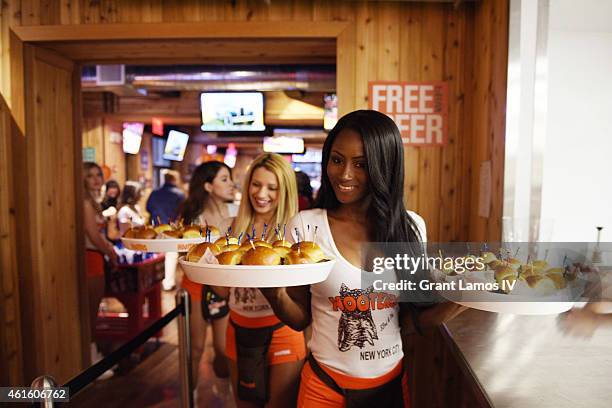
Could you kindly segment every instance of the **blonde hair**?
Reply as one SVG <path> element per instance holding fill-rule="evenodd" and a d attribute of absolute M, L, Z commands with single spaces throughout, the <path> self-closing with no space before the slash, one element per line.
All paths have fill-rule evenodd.
<path fill-rule="evenodd" d="M 295 174 L 289 163 L 280 155 L 272 153 L 264 153 L 255 158 L 251 164 L 245 177 L 242 194 L 242 198 L 236 219 L 234 233 L 238 234 L 242 232 L 250 232 L 250 226 L 254 223 L 255 211 L 251 203 L 250 198 L 248 193 L 253 174 L 255 170 L 262 167 L 271 172 L 276 176 L 279 184 L 278 204 L 276 208 L 273 223 L 269 228 L 268 232 L 273 231 L 275 226 L 279 224 L 282 225 L 288 222 L 298 211 L 298 205 L 297 186 Z"/>
<path fill-rule="evenodd" d="M 97 213 L 102 213 L 102 208 L 100 204 L 92 194 L 90 190 L 88 189 L 88 185 L 86 179 L 90 170 L 93 169 L 97 169 L 103 177 L 103 172 L 101 167 L 97 163 L 93 162 L 83 162 L 83 177 L 84 199 L 85 201 L 89 201 Z"/>

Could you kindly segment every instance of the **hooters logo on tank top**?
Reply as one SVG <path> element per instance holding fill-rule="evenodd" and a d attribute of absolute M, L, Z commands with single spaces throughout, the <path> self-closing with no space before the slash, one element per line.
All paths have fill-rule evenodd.
<path fill-rule="evenodd" d="M 366 289 L 350 289 L 342 282 L 338 296 L 328 298 L 330 302 L 333 310 L 342 312 L 338 323 L 338 349 L 344 352 L 349 350 L 355 346 L 361 349 L 367 345 L 374 346 L 375 342 L 379 338 L 377 329 L 372 316 L 372 311 L 386 309 L 395 307 L 397 303 L 396 296 L 382 292 L 374 292 L 373 286 Z"/>

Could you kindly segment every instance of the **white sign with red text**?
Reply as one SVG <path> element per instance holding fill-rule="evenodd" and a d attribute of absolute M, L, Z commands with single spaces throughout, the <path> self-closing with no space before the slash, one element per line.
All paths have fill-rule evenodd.
<path fill-rule="evenodd" d="M 444 146 L 447 142 L 448 110 L 448 88 L 446 82 L 425 82 L 421 83 L 390 81 L 377 81 L 369 83 L 369 108 L 384 113 L 394 120 L 401 133 L 403 142 L 408 145 L 419 146 Z"/>

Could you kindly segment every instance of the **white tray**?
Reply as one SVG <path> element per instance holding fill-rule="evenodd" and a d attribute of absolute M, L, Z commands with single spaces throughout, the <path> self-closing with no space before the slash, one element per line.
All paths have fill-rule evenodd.
<path fill-rule="evenodd" d="M 145 252 L 186 252 L 194 245 L 206 241 L 206 237 L 198 237 L 200 238 L 178 239 L 146 239 L 120 238 L 126 248 L 133 250 Z"/>
<path fill-rule="evenodd" d="M 326 280 L 335 263 L 335 260 L 312 264 L 285 265 L 273 266 L 227 265 L 197 263 L 185 261 L 184 257 L 180 257 L 179 262 L 190 280 L 198 283 L 219 286 L 261 288 L 268 287 L 282 287 L 306 285 L 322 282 Z"/>
<path fill-rule="evenodd" d="M 574 304 L 568 291 L 562 290 L 558 294 L 545 297 L 529 297 L 517 295 L 496 293 L 484 291 L 439 291 L 438 293 L 446 299 L 458 304 L 475 309 L 498 313 L 524 315 L 546 315 L 562 313 L 571 309 Z"/>

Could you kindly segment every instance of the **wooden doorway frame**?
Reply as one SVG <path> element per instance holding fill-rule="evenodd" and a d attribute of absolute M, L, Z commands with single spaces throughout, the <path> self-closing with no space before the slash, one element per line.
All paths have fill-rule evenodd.
<path fill-rule="evenodd" d="M 28 136 L 28 120 L 26 112 L 26 96 L 31 85 L 26 83 L 26 59 L 33 52 L 47 52 L 53 43 L 106 44 L 110 46 L 125 41 L 140 41 L 144 42 L 161 41 L 243 39 L 332 39 L 336 41 L 336 64 L 337 76 L 336 91 L 338 95 L 340 116 L 355 109 L 355 71 L 356 61 L 355 38 L 355 24 L 351 22 L 286 22 L 233 22 L 111 24 L 44 26 L 23 26 L 11 28 L 10 35 L 11 83 L 12 114 L 22 136 Z M 93 52 L 84 47 L 79 51 L 87 56 L 75 62 L 76 66 L 72 92 L 74 100 L 74 163 L 79 164 L 82 159 L 80 84 L 79 65 L 98 59 Z M 80 322 L 79 328 L 83 331 L 81 356 L 84 366 L 89 359 L 89 331 L 82 328 L 88 328 L 87 295 L 84 273 L 79 273 Z M 74 218 L 77 234 L 76 241 L 81 246 L 75 250 L 81 272 L 85 269 L 82 229 L 82 206 L 77 206 Z M 23 333 L 36 333 L 36 328 L 32 327 L 34 319 L 27 315 L 32 311 L 23 310 L 21 314 L 21 329 Z M 25 365 L 24 369 L 25 381 L 31 380 L 30 376 L 42 374 L 45 368 Z M 78 201 L 82 197 L 80 177 L 75 177 L 75 197 Z M 33 278 L 34 271 L 27 269 L 19 272 L 20 280 Z M 16 246 L 27 247 L 25 240 L 17 234 L 15 238 Z M 26 209 L 22 216 L 17 219 L 17 223 L 26 222 L 31 217 Z M 12 162 L 5 164 L 16 171 L 21 169 L 13 155 Z M 45 350 L 22 350 L 21 362 L 25 353 L 46 352 Z M 85 367 L 69 367 L 76 373 Z M 134 61 L 134 56 L 125 55 L 125 60 Z M 23 181 L 16 175 L 16 187 Z M 151 64 L 151 58 L 147 58 L 145 62 Z"/>

